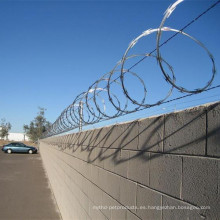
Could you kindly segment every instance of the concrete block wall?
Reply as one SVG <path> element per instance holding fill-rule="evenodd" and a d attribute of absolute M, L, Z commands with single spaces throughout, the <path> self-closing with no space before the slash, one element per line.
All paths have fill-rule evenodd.
<path fill-rule="evenodd" d="M 47 172 L 59 207 L 64 220 L 81 219 L 92 219 L 96 220 L 109 219 L 113 220 L 128 219 L 132 220 L 145 219 L 153 220 L 158 219 L 220 219 L 220 103 L 213 103 L 182 111 L 111 126 L 67 135 L 48 138 L 40 141 L 40 152 Z"/>

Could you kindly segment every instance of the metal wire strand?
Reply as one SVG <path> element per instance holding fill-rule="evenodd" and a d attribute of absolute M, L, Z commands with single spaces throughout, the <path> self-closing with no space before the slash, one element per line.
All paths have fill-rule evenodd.
<path fill-rule="evenodd" d="M 171 15 L 176 8 L 184 0 L 178 0 L 168 7 L 160 24 L 159 28 L 151 29 L 146 30 L 132 41 L 129 45 L 121 59 L 110 72 L 104 75 L 89 87 L 88 90 L 77 95 L 72 104 L 67 107 L 50 127 L 43 135 L 43 138 L 59 134 L 83 126 L 100 122 L 106 120 L 111 120 L 111 119 L 135 112 L 144 110 L 144 109 L 170 102 L 213 89 L 220 87 L 220 85 L 214 87 L 210 87 L 214 80 L 216 74 L 216 70 L 214 58 L 210 51 L 205 46 L 203 43 L 183 31 L 208 12 L 219 4 L 220 0 L 219 0 L 208 8 L 187 24 L 180 30 L 164 27 L 166 21 Z M 212 63 L 212 76 L 203 88 L 196 88 L 192 90 L 189 90 L 181 86 L 176 84 L 176 79 L 174 71 L 171 65 L 164 60 L 161 53 L 160 48 L 179 34 L 184 35 L 192 40 L 204 49 Z M 147 89 L 144 81 L 138 74 L 131 70 L 144 60 L 150 57 L 156 58 L 162 73 L 165 79 L 170 85 L 171 87 L 166 96 L 160 100 L 156 101 L 152 104 L 146 103 Z M 128 55 L 130 51 L 138 42 L 141 38 L 146 37 L 152 33 L 156 33 L 156 49 L 148 53 Z M 143 89 L 143 96 L 140 102 L 130 96 L 131 92 L 126 88 L 125 79 L 130 74 L 138 80 Z M 183 93 L 189 93 L 185 95 L 174 99 L 166 100 L 173 92 L 174 88 Z M 161 36 L 164 31 L 170 31 L 175 33 L 160 45 Z M 141 57 L 142 55 L 143 57 L 129 68 L 125 68 L 125 62 L 133 58 Z M 116 85 L 120 88 L 123 95 L 123 100 L 119 99 L 113 89 L 113 85 Z M 107 112 L 107 102 L 112 107 L 111 112 Z M 107 94 L 108 100 L 105 100 L 101 94 L 101 92 Z M 164 68 L 164 64 L 167 66 L 171 75 L 166 72 Z M 102 106 L 98 105 L 98 100 L 101 100 Z M 100 84 L 106 84 L 102 88 Z M 157 52 L 156 56 L 152 53 Z M 119 74 L 118 78 L 115 74 Z"/>

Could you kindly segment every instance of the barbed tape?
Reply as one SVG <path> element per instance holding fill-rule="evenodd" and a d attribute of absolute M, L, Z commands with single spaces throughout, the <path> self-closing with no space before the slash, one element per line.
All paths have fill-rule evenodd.
<path fill-rule="evenodd" d="M 149 29 L 145 31 L 131 42 L 125 52 L 122 58 L 111 71 L 107 73 L 89 87 L 87 91 L 79 94 L 75 99 L 72 104 L 68 106 L 51 126 L 43 135 L 43 137 L 47 137 L 66 132 L 79 127 L 81 122 L 82 126 L 88 125 L 100 122 L 100 121 L 112 119 L 123 115 L 137 111 L 144 108 L 149 108 L 166 102 L 167 98 L 171 95 L 174 88 L 183 93 L 195 94 L 203 92 L 209 87 L 210 87 L 214 79 L 216 72 L 214 57 L 202 42 L 181 30 L 174 29 L 169 27 L 164 27 L 166 21 L 171 15 L 176 8 L 184 0 L 178 0 L 170 6 L 168 8 L 165 12 L 159 28 Z M 212 75 L 210 80 L 201 88 L 197 88 L 193 90 L 188 89 L 176 84 L 176 80 L 175 73 L 172 67 L 163 57 L 160 50 L 160 42 L 163 31 L 168 32 L 175 32 L 191 39 L 203 49 L 204 49 L 212 63 Z M 162 73 L 166 81 L 171 86 L 165 97 L 152 103 L 146 103 L 147 89 L 144 81 L 137 73 L 125 68 L 125 64 L 129 59 L 141 57 L 144 58 L 151 57 L 157 60 Z M 128 55 L 130 50 L 135 47 L 139 40 L 153 34 L 151 33 L 156 33 L 156 56 L 151 53 Z M 141 101 L 138 101 L 130 96 L 131 93 L 125 85 L 125 79 L 129 74 L 137 79 L 143 89 L 143 95 Z M 117 97 L 112 88 L 114 86 L 118 86 L 123 95 L 123 101 Z M 112 106 L 111 111 L 107 112 L 106 102 Z M 102 94 L 106 94 L 109 100 L 105 100 L 102 96 Z M 164 65 L 169 69 L 170 74 L 168 74 Z M 115 77 L 118 73 L 119 77 Z M 104 84 L 104 86 L 100 86 L 100 84 Z"/>

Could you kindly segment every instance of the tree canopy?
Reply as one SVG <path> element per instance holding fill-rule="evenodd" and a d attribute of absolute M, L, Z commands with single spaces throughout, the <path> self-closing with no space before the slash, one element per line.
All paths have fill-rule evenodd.
<path fill-rule="evenodd" d="M 7 120 L 3 118 L 2 120 L 1 118 L 0 132 L 0 136 L 2 139 L 8 136 L 9 132 L 9 131 L 11 128 L 12 127 L 10 123 L 5 121 Z"/>
<path fill-rule="evenodd" d="M 29 125 L 24 125 L 23 127 L 24 131 L 29 138 L 34 142 L 36 142 L 42 136 L 43 132 L 44 132 L 49 128 L 51 124 L 50 122 L 46 120 L 45 115 L 45 113 L 46 109 L 44 108 L 39 107 L 39 112 L 38 112 L 36 117 L 31 121 Z"/>

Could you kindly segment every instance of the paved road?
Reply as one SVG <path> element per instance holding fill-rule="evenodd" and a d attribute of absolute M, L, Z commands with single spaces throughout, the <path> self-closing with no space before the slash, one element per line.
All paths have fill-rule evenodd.
<path fill-rule="evenodd" d="M 5 154 L 0 149 L 0 219 L 5 220 L 33 220 L 37 219 L 44 220 L 61 220 L 58 208 L 55 202 L 54 197 L 51 191 L 43 166 L 40 154 L 35 154 L 31 155 L 27 154 Z"/>

